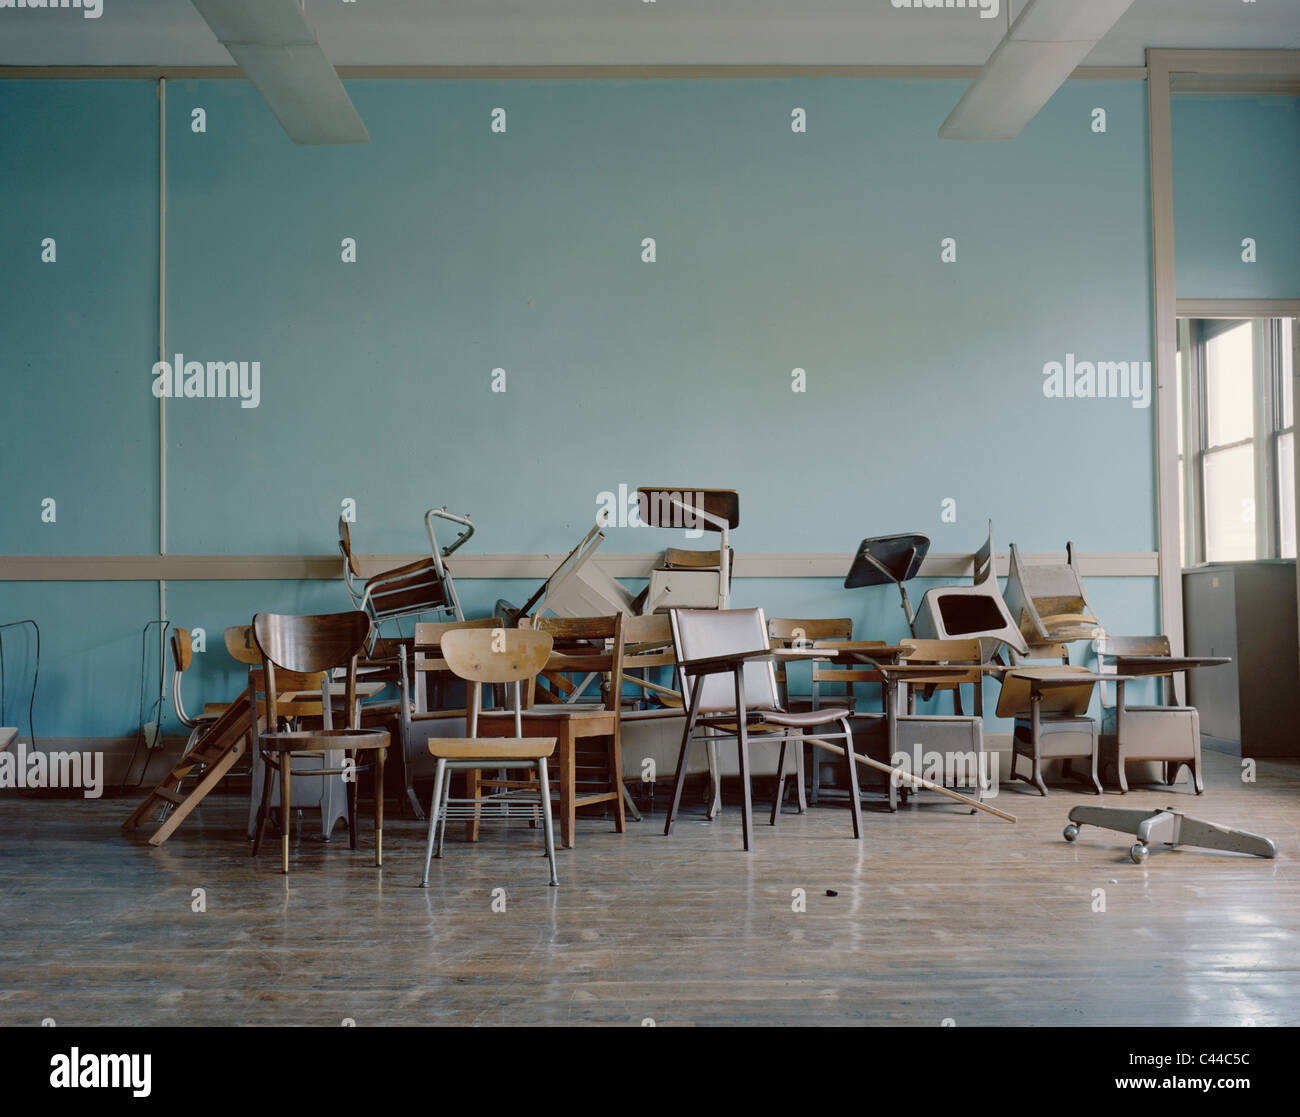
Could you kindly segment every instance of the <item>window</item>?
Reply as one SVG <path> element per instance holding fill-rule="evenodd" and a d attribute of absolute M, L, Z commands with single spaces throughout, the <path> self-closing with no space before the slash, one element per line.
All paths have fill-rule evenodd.
<path fill-rule="evenodd" d="M 1178 334 L 1177 395 L 1183 554 L 1185 564 L 1296 556 L 1292 319 L 1191 319 L 1180 322 Z"/>

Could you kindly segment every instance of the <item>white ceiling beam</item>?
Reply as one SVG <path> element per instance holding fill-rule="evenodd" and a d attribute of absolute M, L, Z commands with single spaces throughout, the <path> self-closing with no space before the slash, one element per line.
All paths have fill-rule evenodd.
<path fill-rule="evenodd" d="M 324 53 L 297 0 L 191 0 L 197 10 L 261 96 L 294 143 L 315 145 L 366 143 L 370 138 L 338 75 Z"/>
<path fill-rule="evenodd" d="M 940 139 L 1002 141 L 1015 138 L 1135 1 L 1132 0 L 1030 0 L 939 130 Z"/>

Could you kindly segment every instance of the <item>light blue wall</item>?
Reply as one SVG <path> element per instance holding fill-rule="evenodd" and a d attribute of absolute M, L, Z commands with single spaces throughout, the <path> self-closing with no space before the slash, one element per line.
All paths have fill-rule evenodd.
<path fill-rule="evenodd" d="M 1300 174 L 1300 96 L 1176 95 L 1172 101 L 1177 296 L 1183 298 L 1300 298 L 1300 198 L 1296 197 Z M 1257 241 L 1257 261 L 1253 264 L 1242 262 L 1242 241 L 1249 236 Z"/>
<path fill-rule="evenodd" d="M 593 520 L 599 491 L 653 481 L 734 487 L 743 495 L 734 545 L 743 552 L 850 551 L 864 535 L 921 529 L 937 551 L 973 551 L 991 515 L 1001 549 L 1154 550 L 1153 413 L 1120 400 L 1044 399 L 1041 367 L 1050 360 L 1150 360 L 1152 346 L 1145 87 L 1139 82 L 1070 82 L 1013 145 L 941 144 L 934 136 L 963 83 L 919 80 L 741 80 L 720 81 L 353 81 L 348 86 L 373 138 L 365 148 L 296 148 L 242 81 L 168 83 L 167 349 L 192 359 L 261 361 L 261 406 L 185 398 L 167 404 L 169 553 L 332 553 L 340 499 L 359 502 L 354 539 L 363 552 L 420 551 L 423 509 L 443 502 L 476 518 L 475 552 L 566 551 Z M 18 438 L 0 440 L 2 554 L 155 553 L 157 404 L 150 392 L 157 327 L 157 107 L 152 83 L 0 82 L 3 409 Z M 48 635 L 36 729 L 46 735 L 131 733 L 136 719 L 139 629 L 157 610 L 153 584 L 71 587 L 0 585 L 0 617 L 35 614 Z M 188 701 L 222 698 L 237 676 L 219 634 L 258 610 L 309 611 L 347 607 L 339 583 L 170 583 L 169 616 L 210 633 Z M 739 580 L 734 599 L 778 615 L 853 615 L 860 636 L 899 636 L 902 617 L 890 590 L 844 591 L 836 580 Z M 1157 617 L 1153 579 L 1093 579 L 1088 589 L 1108 626 L 1146 632 Z M 484 614 L 499 595 L 521 601 L 535 584 L 461 581 L 467 612 Z M 651 552 L 672 539 L 668 532 L 611 529 L 606 551 Z M 39 500 L 58 482 L 58 528 L 39 524 Z M 58 265 L 38 264 L 46 224 L 60 237 Z M 940 238 L 957 238 L 958 263 L 940 264 Z M 339 261 L 342 237 L 358 238 L 358 264 Z M 790 132 L 793 107 L 808 110 L 808 134 Z M 645 236 L 657 238 L 658 263 L 639 260 Z M 957 523 L 940 522 L 940 500 L 957 500 Z M 507 369 L 507 393 L 489 391 L 495 366 Z M 807 369 L 808 392 L 790 392 L 794 367 Z M 488 128 L 496 106 L 508 110 L 504 136 Z M 207 133 L 190 131 L 192 108 L 207 110 Z M 1093 108 L 1107 109 L 1108 132 L 1091 131 Z M 1086 480 L 1063 492 L 1061 470 Z"/>

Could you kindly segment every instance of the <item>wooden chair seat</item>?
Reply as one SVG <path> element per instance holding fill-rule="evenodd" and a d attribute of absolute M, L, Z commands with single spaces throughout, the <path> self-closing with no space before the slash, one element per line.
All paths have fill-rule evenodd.
<path fill-rule="evenodd" d="M 451 760 L 481 760 L 488 761 L 521 759 L 534 760 L 552 755 L 557 741 L 556 737 L 512 738 L 432 738 L 427 742 L 429 751 L 433 757 Z"/>
<path fill-rule="evenodd" d="M 283 731 L 259 734 L 259 740 L 264 750 L 276 752 L 303 753 L 324 752 L 346 749 L 385 749 L 389 747 L 390 737 L 386 731 L 373 731 L 338 729 L 316 729 L 297 731 Z"/>

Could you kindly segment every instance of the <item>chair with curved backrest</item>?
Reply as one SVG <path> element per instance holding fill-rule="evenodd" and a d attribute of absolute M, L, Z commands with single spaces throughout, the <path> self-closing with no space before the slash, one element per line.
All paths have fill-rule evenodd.
<path fill-rule="evenodd" d="M 173 706 L 178 719 L 191 732 L 181 756 L 188 754 L 202 735 L 228 708 L 229 703 L 205 703 L 202 714 L 193 717 L 187 712 L 182 695 L 183 675 L 192 665 L 193 657 L 192 634 L 190 630 L 178 627 L 173 629 L 170 641 L 174 669 L 172 687 Z"/>
<path fill-rule="evenodd" d="M 382 865 L 383 771 L 390 734 L 381 730 L 359 730 L 360 706 L 357 697 L 357 663 L 371 631 L 371 619 L 361 611 L 309 616 L 258 613 L 253 620 L 253 635 L 261 657 L 267 731 L 257 737 L 265 771 L 253 856 L 259 852 L 269 812 L 274 779 L 278 771 L 281 805 L 281 872 L 288 873 L 291 815 L 292 760 L 296 755 L 323 758 L 327 764 L 313 774 L 345 776 L 351 849 L 358 849 L 356 806 L 358 773 L 364 770 L 355 763 L 357 751 L 373 751 L 376 844 L 375 865 Z M 322 729 L 279 730 L 280 690 L 285 680 L 277 680 L 277 670 L 297 676 L 320 677 Z M 329 682 L 333 669 L 346 668 L 344 711 L 347 727 L 333 729 Z M 349 754 L 346 763 L 335 759 L 341 751 Z"/>
<path fill-rule="evenodd" d="M 256 643 L 253 625 L 228 626 L 224 632 L 224 642 L 228 653 L 236 662 L 247 666 L 250 703 L 250 793 L 247 830 L 250 839 L 255 838 L 261 810 L 263 788 L 266 781 L 262 753 L 256 746 L 266 711 L 262 658 Z M 320 825 L 322 837 L 329 838 L 336 823 L 347 818 L 347 794 L 341 776 L 324 776 L 313 773 L 312 768 L 326 766 L 325 757 L 307 756 L 293 770 L 299 778 L 295 785 L 297 806 L 320 806 Z M 279 676 L 281 707 L 278 714 L 298 725 L 305 719 L 323 718 L 323 696 L 324 672 L 301 675 L 282 671 Z M 284 701 L 289 692 L 304 693 L 289 704 Z M 272 796 L 271 807 L 278 806 L 278 789 Z M 305 692 L 314 692 L 312 698 L 305 697 Z"/>
<path fill-rule="evenodd" d="M 605 803 L 612 816 L 616 833 L 626 830 L 626 794 L 622 780 L 620 696 L 623 653 L 622 613 L 607 616 L 585 617 L 530 617 L 519 624 L 552 636 L 552 653 L 542 669 L 540 682 L 530 682 L 522 717 L 532 736 L 557 739 L 555 779 L 560 817 L 561 844 L 570 849 L 576 842 L 576 808 Z M 569 681 L 571 676 L 602 680 L 603 702 L 584 704 L 567 701 L 582 689 Z M 478 728 L 480 736 L 505 735 L 511 730 L 508 714 L 486 710 Z"/>
<path fill-rule="evenodd" d="M 666 818 L 665 835 L 669 835 L 680 804 L 688 751 L 697 727 L 737 739 L 742 799 L 743 846 L 751 850 L 752 818 L 749 747 L 752 740 L 772 740 L 780 743 L 777 773 L 784 772 L 787 743 L 802 744 L 807 730 L 818 730 L 810 743 L 841 751 L 829 741 L 841 739 L 848 762 L 851 813 L 854 837 L 861 838 L 861 807 L 849 713 L 843 709 L 816 710 L 788 713 L 780 704 L 766 620 L 761 609 L 731 610 L 675 609 L 670 612 L 682 692 L 689 706 L 675 775 L 673 796 Z M 778 779 L 770 820 L 775 827 L 779 818 L 783 780 Z M 821 731 L 838 722 L 841 732 Z"/>
<path fill-rule="evenodd" d="M 192 666 L 193 657 L 192 634 L 190 630 L 177 627 L 172 630 L 169 643 L 173 662 L 172 697 L 174 710 L 180 723 L 191 731 L 181 754 L 182 760 L 190 754 L 204 735 L 229 707 L 229 703 L 206 703 L 201 714 L 192 717 L 187 711 L 182 694 L 184 673 Z M 159 810 L 158 821 L 165 819 L 175 805 L 166 801 Z M 174 788 L 175 793 L 181 792 L 185 780 L 177 779 Z"/>
<path fill-rule="evenodd" d="M 993 522 L 989 520 L 987 540 L 974 555 L 974 578 L 972 586 L 952 586 L 932 588 L 925 593 L 912 630 L 917 637 L 935 639 L 963 639 L 979 637 L 989 641 L 1001 641 L 1021 655 L 1028 654 L 1028 647 L 1008 609 L 999 590 L 994 561 Z"/>
<path fill-rule="evenodd" d="M 521 806 L 523 815 L 534 821 L 541 812 L 551 885 L 557 885 L 549 780 L 547 760 L 555 750 L 556 738 L 523 738 L 522 683 L 533 680 L 546 664 L 553 642 L 550 633 L 525 629 L 462 629 L 448 631 L 440 637 L 441 652 L 448 669 L 470 684 L 467 717 L 468 738 L 430 738 L 426 744 L 436 763 L 422 885 L 428 887 L 431 858 L 442 855 L 446 819 L 456 809 L 477 821 L 486 806 L 496 812 L 495 817 L 519 816 Z M 518 784 L 485 799 L 476 794 L 461 800 L 450 799 L 451 774 L 455 769 L 474 773 L 482 768 L 527 769 L 537 774 L 536 791 L 530 796 L 530 785 Z M 514 736 L 477 738 L 483 684 L 512 684 Z"/>

